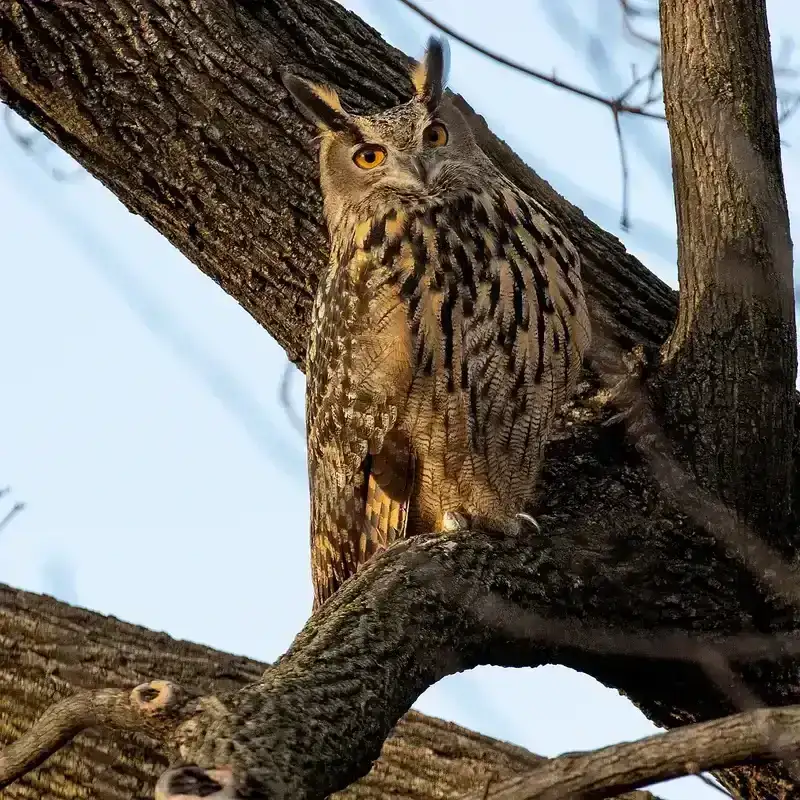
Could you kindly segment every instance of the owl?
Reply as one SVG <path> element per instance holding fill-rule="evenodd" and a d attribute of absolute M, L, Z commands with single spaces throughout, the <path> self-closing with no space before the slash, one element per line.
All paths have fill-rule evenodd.
<path fill-rule="evenodd" d="M 366 117 L 347 112 L 332 89 L 284 74 L 286 88 L 320 133 L 319 166 L 324 213 L 330 240 L 330 261 L 321 279 L 313 310 L 307 356 L 306 426 L 311 505 L 311 544 L 315 607 L 322 603 L 367 560 L 400 538 L 453 528 L 452 522 L 478 519 L 503 526 L 533 502 L 545 444 L 556 413 L 574 391 L 591 335 L 578 253 L 548 209 L 511 183 L 479 148 L 464 118 L 444 92 L 445 42 L 431 38 L 424 57 L 410 72 L 414 93 L 409 102 Z"/>

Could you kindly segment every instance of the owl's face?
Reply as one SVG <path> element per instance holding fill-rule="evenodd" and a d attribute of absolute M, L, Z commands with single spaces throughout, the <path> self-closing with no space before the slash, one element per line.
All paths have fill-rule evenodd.
<path fill-rule="evenodd" d="M 491 167 L 488 159 L 479 148 L 465 120 L 449 99 L 443 97 L 444 50 L 436 39 L 430 41 L 425 57 L 411 73 L 416 93 L 408 103 L 371 116 L 355 116 L 344 111 L 335 93 L 324 87 L 316 86 L 293 76 L 284 76 L 284 82 L 306 113 L 320 128 L 320 179 L 329 227 L 337 227 L 344 216 L 354 220 L 368 218 L 390 206 L 421 201 L 471 187 L 479 188 Z"/>

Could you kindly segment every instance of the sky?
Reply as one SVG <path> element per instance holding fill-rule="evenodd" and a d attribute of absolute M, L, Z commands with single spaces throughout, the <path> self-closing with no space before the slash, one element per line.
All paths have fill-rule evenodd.
<path fill-rule="evenodd" d="M 269 662 L 284 652 L 309 615 L 312 600 L 308 550 L 308 507 L 304 441 L 282 408 L 279 389 L 287 362 L 283 351 L 244 310 L 140 218 L 128 212 L 111 193 L 16 117 L 0 127 L 0 332 L 3 378 L 0 406 L 0 487 L 13 487 L 0 501 L 0 521 L 16 500 L 27 507 L 0 531 L 0 581 L 213 647 Z M 527 163 L 669 284 L 677 286 L 674 212 L 667 133 L 663 122 L 627 117 L 622 122 L 630 169 L 631 230 L 620 229 L 622 185 L 616 138 L 608 109 L 501 66 L 452 41 L 450 82 Z M 555 665 L 532 670 L 481 668 L 443 680 L 420 697 L 415 708 L 549 756 L 643 737 L 657 730 L 627 700 L 588 677 Z M 420 4 L 467 36 L 511 58 L 603 94 L 617 94 L 629 84 L 632 62 L 647 71 L 653 54 L 624 36 L 617 3 L 606 0 L 420 0 Z M 432 27 L 395 0 L 348 0 L 346 5 L 407 54 L 420 56 Z M 784 124 L 784 168 L 793 224 L 800 206 L 800 124 L 795 117 Z M 783 35 L 800 34 L 797 0 L 768 0 L 774 50 L 779 53 Z M 657 787 L 661 797 L 700 799 L 721 796 L 692 777 Z M 289 391 L 295 410 L 302 415 L 304 377 L 291 366 Z M 33 136 L 31 148 L 20 148 L 18 137 Z M 141 559 L 143 549 L 157 557 Z"/>

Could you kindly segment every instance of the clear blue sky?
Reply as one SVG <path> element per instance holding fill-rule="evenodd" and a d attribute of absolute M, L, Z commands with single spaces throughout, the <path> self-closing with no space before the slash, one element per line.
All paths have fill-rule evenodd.
<path fill-rule="evenodd" d="M 303 438 L 290 425 L 277 397 L 286 356 L 261 327 L 145 222 L 129 213 L 102 185 L 79 171 L 66 183 L 53 180 L 50 169 L 77 170 L 68 158 L 41 140 L 33 156 L 20 149 L 0 124 L 0 287 L 3 391 L 0 395 L 0 487 L 9 483 L 27 507 L 0 535 L 0 581 L 230 651 L 269 661 L 284 651 L 309 615 L 311 596 L 308 556 L 307 490 Z M 632 231 L 619 230 L 621 183 L 616 142 L 608 109 L 514 73 L 452 42 L 450 86 L 465 97 L 518 154 L 668 283 L 676 285 L 674 215 L 667 134 L 663 123 L 631 118 L 623 120 L 630 161 Z M 557 666 L 532 670 L 480 669 L 445 680 L 422 696 L 416 707 L 547 755 L 596 747 L 649 734 L 655 729 L 628 701 L 586 677 Z M 423 5 L 471 37 L 515 59 L 610 95 L 626 87 L 634 60 L 646 71 L 651 53 L 623 38 L 618 4 L 609 0 L 501 0 L 492 4 L 469 0 L 427 0 Z M 394 0 L 350 0 L 346 4 L 407 54 L 419 55 L 432 28 Z M 791 210 L 800 209 L 800 125 L 795 118 L 784 127 L 784 163 Z M 800 34 L 796 0 L 769 1 L 774 49 L 783 35 Z M 660 795 L 676 799 L 720 796 L 693 778 L 659 787 Z M 302 410 L 303 377 L 294 370 L 292 392 L 297 409 Z M 609 60 L 597 56 L 596 41 L 603 41 Z M 23 122 L 13 120 L 16 131 L 30 132 Z M 143 567 L 142 547 L 154 553 Z M 0 520 L 11 503 L 2 498 Z"/>

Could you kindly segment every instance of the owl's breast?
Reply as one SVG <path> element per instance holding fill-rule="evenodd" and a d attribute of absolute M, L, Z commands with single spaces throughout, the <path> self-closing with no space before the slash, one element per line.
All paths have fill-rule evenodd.
<path fill-rule="evenodd" d="M 495 463 L 504 458 L 521 468 L 537 455 L 554 415 L 575 386 L 589 338 L 589 326 L 577 252 L 546 212 L 510 185 L 502 181 L 494 188 L 392 209 L 381 216 L 356 225 L 340 255 L 338 271 L 352 289 L 347 292 L 333 280 L 327 293 L 350 296 L 350 307 L 339 315 L 352 321 L 358 333 L 351 344 L 368 354 L 354 380 L 373 391 L 401 374 L 410 381 L 409 397 L 404 417 L 412 435 L 420 438 L 422 430 L 431 430 L 438 441 L 458 442 L 465 431 L 469 450 Z"/>

